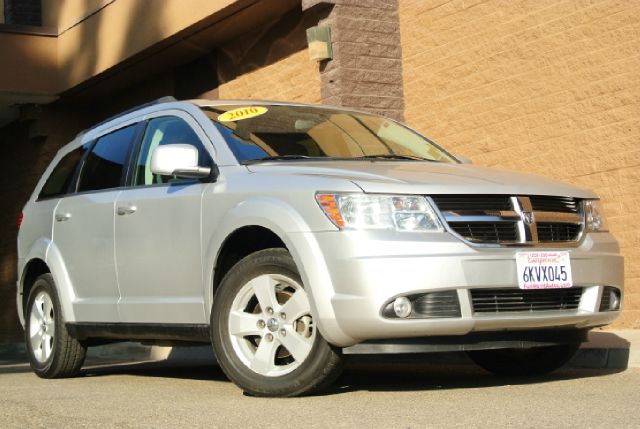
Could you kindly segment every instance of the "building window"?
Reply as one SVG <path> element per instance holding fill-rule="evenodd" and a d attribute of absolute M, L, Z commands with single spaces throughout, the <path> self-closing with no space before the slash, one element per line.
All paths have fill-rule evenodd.
<path fill-rule="evenodd" d="M 4 23 L 18 25 L 42 26 L 41 0 L 1 0 L 4 4 Z"/>

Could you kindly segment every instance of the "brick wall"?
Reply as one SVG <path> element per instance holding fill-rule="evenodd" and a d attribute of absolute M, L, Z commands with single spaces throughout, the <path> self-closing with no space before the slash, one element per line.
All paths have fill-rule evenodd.
<path fill-rule="evenodd" d="M 320 25 L 328 25 L 331 29 L 333 60 L 321 63 L 322 103 L 347 107 L 371 112 L 402 120 L 404 111 L 402 77 L 402 61 L 397 0 L 302 0 L 302 9 L 330 7 L 328 17 L 320 21 Z"/>
<path fill-rule="evenodd" d="M 640 328 L 640 209 L 640 125 L 640 2 L 592 1 L 564 1 L 400 0 L 400 15 L 406 121 L 454 152 L 473 159 L 476 164 L 537 173 L 595 190 L 602 197 L 612 231 L 619 240 L 625 259 L 626 290 L 625 311 L 615 326 Z"/>
<path fill-rule="evenodd" d="M 222 99 L 266 99 L 317 103 L 321 101 L 321 85 L 318 64 L 309 58 L 306 37 L 306 29 L 315 25 L 326 15 L 325 11 L 317 9 L 303 11 L 299 6 L 280 17 L 266 23 L 261 26 L 230 41 L 217 49 L 218 85 L 218 96 Z"/>
<path fill-rule="evenodd" d="M 268 99 L 314 103 L 320 103 L 320 78 L 317 63 L 310 60 L 306 50 L 302 50 L 269 65 L 241 75 L 230 81 L 221 83 L 218 88 L 219 98 L 224 99 Z"/>

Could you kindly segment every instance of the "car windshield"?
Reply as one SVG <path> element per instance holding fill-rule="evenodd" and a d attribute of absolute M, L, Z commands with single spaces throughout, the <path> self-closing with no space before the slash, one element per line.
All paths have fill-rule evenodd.
<path fill-rule="evenodd" d="M 280 105 L 248 105 L 243 106 L 233 105 L 208 106 L 201 108 L 225 138 L 239 162 L 248 163 L 276 160 L 324 159 L 347 160 L 363 159 L 368 160 L 411 160 L 452 163 L 457 163 L 456 159 L 429 140 L 406 127 L 379 116 L 321 107 Z"/>

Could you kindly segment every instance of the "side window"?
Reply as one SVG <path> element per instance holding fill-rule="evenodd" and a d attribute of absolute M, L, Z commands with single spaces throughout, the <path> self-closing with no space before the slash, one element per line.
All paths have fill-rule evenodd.
<path fill-rule="evenodd" d="M 70 152 L 62 158 L 53 170 L 44 185 L 38 197 L 39 199 L 55 197 L 65 195 L 68 191 L 78 165 L 90 145 L 86 144 Z"/>
<path fill-rule="evenodd" d="M 192 181 L 194 179 L 177 179 L 170 176 L 162 176 L 151 173 L 151 160 L 154 150 L 159 146 L 171 144 L 188 144 L 197 148 L 199 153 L 199 166 L 204 167 L 211 167 L 213 163 L 200 139 L 190 126 L 183 119 L 176 117 L 160 117 L 151 120 L 148 125 L 145 133 L 136 164 L 133 181 L 134 186 L 164 183 L 176 183 L 188 181 Z"/>
<path fill-rule="evenodd" d="M 136 129 L 136 125 L 132 125 L 99 138 L 87 158 L 82 169 L 78 187 L 78 192 L 114 188 L 120 186 L 123 172 L 127 159 L 128 152 L 135 136 Z"/>

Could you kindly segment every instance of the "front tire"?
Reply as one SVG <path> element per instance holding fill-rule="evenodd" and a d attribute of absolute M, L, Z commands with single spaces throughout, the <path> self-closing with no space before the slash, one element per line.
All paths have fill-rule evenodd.
<path fill-rule="evenodd" d="M 214 350 L 221 368 L 230 379 L 247 393 L 257 396 L 296 396 L 320 390 L 334 381 L 341 372 L 341 360 L 339 355 L 320 335 L 311 314 L 309 300 L 294 262 L 289 253 L 284 249 L 267 249 L 249 255 L 233 266 L 222 281 L 214 299 L 211 315 L 211 337 Z"/>
<path fill-rule="evenodd" d="M 581 344 L 567 344 L 554 346 L 537 347 L 526 349 L 502 349 L 469 351 L 468 354 L 471 359 L 482 368 L 497 375 L 516 376 L 537 376 L 549 373 L 561 367 L 569 361 L 575 354 L 579 348 Z"/>
<path fill-rule="evenodd" d="M 61 307 L 52 274 L 44 274 L 37 278 L 30 291 L 26 307 L 25 334 L 25 339 L 29 361 L 32 369 L 40 378 L 64 378 L 76 376 L 84 361 L 86 354 L 86 348 L 77 340 L 69 335 L 62 317 Z"/>

